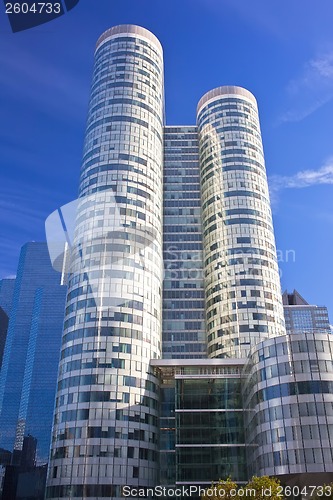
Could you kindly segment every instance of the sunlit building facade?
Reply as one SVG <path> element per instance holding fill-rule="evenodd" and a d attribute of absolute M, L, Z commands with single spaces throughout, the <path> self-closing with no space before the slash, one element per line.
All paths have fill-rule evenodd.
<path fill-rule="evenodd" d="M 199 140 L 199 152 L 205 283 L 207 348 L 209 357 L 243 357 L 247 355 L 251 346 L 266 338 L 284 334 L 284 322 L 280 283 L 268 188 L 256 99 L 250 92 L 239 87 L 224 86 L 213 90 L 204 95 L 198 103 L 197 120 Z"/>
<path fill-rule="evenodd" d="M 333 371 L 332 367 L 333 353 L 333 337 L 330 333 L 305 332 L 294 335 L 289 335 L 272 338 L 257 344 L 252 349 L 244 371 L 243 400 L 246 437 L 248 443 L 247 452 L 248 474 L 277 476 L 286 484 L 302 486 L 307 485 L 321 485 L 331 483 L 333 478 Z"/>
<path fill-rule="evenodd" d="M 62 346 L 47 498 L 121 497 L 122 486 L 149 486 L 158 482 L 158 381 L 149 364 L 150 360 L 161 356 L 162 327 L 162 281 L 163 275 L 162 234 L 164 89 L 162 48 L 156 37 L 146 29 L 125 24 L 106 31 L 97 42 L 92 86 L 79 191 L 79 202 L 69 282 Z"/>
<path fill-rule="evenodd" d="M 298 375 L 303 365 L 291 367 L 281 388 L 269 390 L 260 365 L 266 355 L 277 358 L 278 349 L 270 352 L 270 345 L 283 345 L 283 355 L 291 355 L 286 334 L 275 243 L 257 105 L 254 95 L 241 87 L 225 86 L 206 93 L 198 103 L 196 126 L 165 126 L 164 113 L 163 53 L 160 43 L 152 33 L 138 26 L 124 25 L 106 30 L 97 43 L 71 259 L 46 497 L 50 499 L 122 498 L 124 486 L 140 488 L 168 485 L 210 484 L 228 476 L 241 483 L 246 482 L 250 474 L 265 471 L 281 475 L 307 472 L 307 454 L 300 457 L 296 467 L 276 468 L 278 447 L 273 439 L 281 434 L 278 423 L 268 431 L 271 399 L 296 396 L 292 391 L 315 389 L 322 398 L 327 385 L 298 385 Z M 329 357 L 315 361 L 310 354 L 304 355 L 304 367 L 309 370 L 307 381 L 330 370 Z M 317 449 L 316 436 L 311 434 L 308 449 Z M 283 409 L 276 414 L 277 421 L 285 418 Z M 325 464 L 325 471 L 330 473 L 331 465 Z M 273 406 L 290 404 L 285 400 Z"/>

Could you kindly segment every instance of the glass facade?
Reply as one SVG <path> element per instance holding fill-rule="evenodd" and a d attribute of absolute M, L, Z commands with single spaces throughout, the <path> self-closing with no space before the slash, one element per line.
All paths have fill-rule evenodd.
<path fill-rule="evenodd" d="M 189 483 L 199 482 L 211 484 L 212 479 L 219 478 L 233 477 L 239 481 L 246 480 L 246 468 L 242 405 L 241 398 L 241 378 L 225 374 L 220 378 L 216 376 L 195 379 L 193 374 L 189 380 L 183 379 L 176 379 L 176 447 L 177 481 Z"/>
<path fill-rule="evenodd" d="M 239 87 L 220 87 L 205 94 L 197 107 L 197 126 L 164 126 L 163 54 L 160 43 L 152 33 L 138 26 L 124 25 L 106 30 L 97 43 L 81 174 L 62 342 L 46 499 L 121 498 L 123 485 L 144 488 L 159 485 L 206 484 L 228 476 L 241 483 L 253 474 L 288 474 L 319 469 L 327 459 L 326 472 L 333 464 L 328 445 L 318 451 L 325 436 L 330 436 L 330 422 L 321 420 L 323 408 L 330 415 L 332 355 L 328 338 L 300 338 L 298 347 L 286 338 L 278 267 L 257 105 L 252 93 Z M 312 416 L 319 407 L 314 422 L 301 419 Z M 300 328 L 306 328 L 308 319 L 302 317 Z M 293 444 L 287 449 L 287 435 Z"/>
<path fill-rule="evenodd" d="M 288 335 L 264 341 L 253 348 L 244 372 L 244 406 L 247 410 L 246 415 L 247 440 L 250 445 L 248 458 L 249 474 L 270 475 L 280 475 L 311 473 L 333 473 L 333 459 L 332 454 L 333 440 L 333 338 L 331 334 L 309 333 L 298 334 L 300 335 Z"/>
<path fill-rule="evenodd" d="M 199 484 L 203 486 L 230 476 L 234 480 L 241 483 L 254 475 L 278 476 L 284 484 L 299 485 L 319 485 L 330 482 L 333 477 L 333 338 L 330 334 L 317 333 L 300 334 L 296 336 L 287 335 L 265 340 L 253 347 L 247 359 L 176 360 L 153 360 L 152 364 L 160 381 L 161 394 L 160 407 L 160 458 L 161 470 L 160 483 L 164 485 Z"/>
<path fill-rule="evenodd" d="M 158 401 L 157 380 L 149 365 L 150 359 L 159 358 L 161 350 L 162 280 L 163 258 L 162 254 L 163 136 L 164 102 L 163 57 L 160 42 L 147 29 L 124 24 L 106 31 L 97 43 L 79 191 L 79 200 L 71 265 L 61 355 L 50 470 L 48 479 L 47 498 L 120 497 L 123 485 L 148 486 L 156 484 L 158 475 L 157 449 L 158 433 Z"/>
<path fill-rule="evenodd" d="M 49 454 L 50 439 L 55 395 L 61 336 L 63 322 L 66 287 L 60 285 L 61 275 L 52 269 L 46 243 L 27 243 L 21 251 L 16 280 L 0 379 L 0 447 L 10 451 L 22 451 L 24 435 L 30 434 L 37 439 L 37 463 L 47 463 Z"/>
<path fill-rule="evenodd" d="M 206 357 L 206 341 L 204 325 L 204 294 L 202 260 L 202 241 L 200 187 L 198 155 L 198 137 L 196 127 L 164 127 L 164 182 L 163 225 L 164 278 L 163 287 L 163 347 L 162 352 L 163 358 L 199 358 Z"/>
<path fill-rule="evenodd" d="M 159 422 L 160 426 L 159 445 L 160 484 L 164 485 L 173 486 L 176 482 L 176 453 L 175 449 L 176 437 L 176 431 L 175 408 L 176 403 L 174 372 L 174 366 L 163 367 L 163 369 L 155 368 L 156 372 L 156 375 L 160 381 L 160 415 Z"/>
<path fill-rule="evenodd" d="M 3 356 L 7 334 L 8 324 L 12 303 L 15 284 L 15 279 L 2 279 L 0 282 L 0 367 L 1 369 Z"/>
<path fill-rule="evenodd" d="M 268 189 L 256 100 L 251 93 L 242 88 L 225 86 L 217 88 L 205 94 L 198 104 L 197 115 L 201 188 L 206 310 L 206 328 L 209 357 L 241 357 L 247 355 L 251 346 L 263 339 L 285 333 L 280 284 Z"/>
<path fill-rule="evenodd" d="M 15 284 L 15 279 L 3 279 L 1 280 L 0 281 L 0 306 L 4 311 L 7 315 L 9 318 L 12 303 Z"/>
<path fill-rule="evenodd" d="M 8 324 L 8 317 L 4 310 L 0 306 L 0 370 L 2 363 L 3 355 L 5 344 L 7 334 Z"/>
<path fill-rule="evenodd" d="M 328 311 L 326 307 L 313 305 L 308 304 L 302 296 L 295 290 L 291 295 L 286 290 L 283 295 L 283 300 L 285 320 L 286 330 L 288 334 L 309 332 L 327 333 L 331 333 Z"/>
<path fill-rule="evenodd" d="M 219 360 L 212 364 L 206 360 L 198 361 L 196 365 L 190 361 L 159 361 L 153 361 L 160 379 L 161 388 L 160 451 L 161 475 L 160 480 L 162 484 L 170 485 L 191 484 L 209 485 L 221 478 L 231 477 L 240 483 L 247 480 L 244 426 L 244 416 L 241 391 L 242 382 L 241 373 L 244 362 L 240 360 L 227 361 Z"/>

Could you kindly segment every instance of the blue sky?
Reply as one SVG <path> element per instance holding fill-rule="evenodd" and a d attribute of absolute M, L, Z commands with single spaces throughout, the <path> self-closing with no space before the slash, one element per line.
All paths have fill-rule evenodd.
<path fill-rule="evenodd" d="M 164 46 L 167 124 L 194 124 L 197 101 L 205 92 L 219 85 L 232 84 L 246 87 L 254 93 L 258 100 L 268 175 L 272 192 L 274 222 L 282 276 L 282 288 L 297 289 L 309 302 L 328 306 L 333 321 L 333 297 L 331 291 L 333 279 L 332 253 L 333 239 L 333 7 L 331 0 L 323 0 L 317 5 L 309 0 L 167 0 L 81 0 L 78 6 L 66 15 L 40 27 L 12 35 L 4 11 L 0 10 L 0 85 L 1 91 L 0 150 L 0 278 L 15 274 L 21 245 L 28 241 L 44 241 L 44 220 L 54 209 L 76 198 L 95 42 L 104 30 L 116 24 L 131 23 L 146 27 L 155 33 Z"/>

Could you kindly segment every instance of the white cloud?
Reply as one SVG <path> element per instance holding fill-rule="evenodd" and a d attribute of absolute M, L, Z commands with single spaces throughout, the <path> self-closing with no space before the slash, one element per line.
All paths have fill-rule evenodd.
<path fill-rule="evenodd" d="M 311 65 L 312 69 L 318 72 L 318 74 L 326 78 L 332 78 L 333 76 L 333 53 L 329 54 L 328 58 L 320 58 L 316 60 L 311 61 Z"/>
<path fill-rule="evenodd" d="M 292 176 L 274 176 L 270 177 L 270 184 L 271 188 L 275 189 L 294 188 L 302 188 L 320 184 L 333 184 L 333 159 L 331 159 L 326 165 L 317 170 L 304 170 L 298 172 Z"/>
<path fill-rule="evenodd" d="M 278 122 L 293 122 L 302 120 L 314 112 L 333 98 L 333 49 L 308 61 L 304 66 L 302 73 L 296 78 L 290 81 L 286 88 L 289 103 L 288 108 L 279 118 Z"/>
<path fill-rule="evenodd" d="M 280 115 L 277 121 L 277 125 L 286 122 L 298 122 L 306 118 L 316 111 L 321 107 L 327 103 L 332 99 L 333 95 L 328 95 L 320 99 L 313 99 L 312 103 L 308 102 L 303 104 L 299 103 L 292 108 L 285 112 Z"/>
<path fill-rule="evenodd" d="M 292 95 L 298 94 L 306 89 L 315 90 L 317 85 L 325 85 L 333 81 L 333 51 L 330 51 L 315 58 L 308 61 L 305 65 L 302 74 L 297 78 L 290 81 L 287 88 L 288 92 Z"/>
<path fill-rule="evenodd" d="M 320 168 L 316 170 L 302 170 L 291 176 L 281 176 L 277 175 L 269 177 L 269 185 L 272 204 L 277 202 L 278 198 L 278 194 L 281 190 L 291 188 L 297 189 L 309 187 L 317 185 L 333 185 L 333 156 Z"/>

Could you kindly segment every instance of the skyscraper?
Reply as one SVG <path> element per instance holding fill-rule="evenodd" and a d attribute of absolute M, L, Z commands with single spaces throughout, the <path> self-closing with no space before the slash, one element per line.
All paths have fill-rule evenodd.
<path fill-rule="evenodd" d="M 331 333 L 331 330 L 327 308 L 324 306 L 311 305 L 301 296 L 296 289 L 292 293 L 284 292 L 282 298 L 283 296 L 284 316 L 285 314 L 286 329 L 288 334 L 306 332 Z"/>
<path fill-rule="evenodd" d="M 161 458 L 163 481 L 210 483 L 222 474 L 233 473 L 240 482 L 246 480 L 247 468 L 245 452 L 247 445 L 256 450 L 262 430 L 252 411 L 249 430 L 243 426 L 244 408 L 251 410 L 262 402 L 263 392 L 255 363 L 288 351 L 270 205 L 256 99 L 250 92 L 240 87 L 227 86 L 214 89 L 203 96 L 198 105 L 196 126 L 164 126 L 163 54 L 159 40 L 145 29 L 130 24 L 109 29 L 98 39 L 81 174 L 61 354 L 47 492 L 47 499 L 76 498 L 121 498 L 123 486 L 153 487 L 159 484 L 159 450 Z M 282 398 L 282 391 L 310 391 L 312 384 L 299 385 L 297 376 L 291 384 L 266 391 L 271 399 Z M 279 432 L 272 428 L 265 436 L 271 454 L 278 450 L 271 444 Z M 306 471 L 304 454 L 299 460 L 294 456 L 298 472 Z M 318 394 L 331 388 L 330 384 L 316 385 Z M 259 394 L 247 401 L 253 386 Z M 282 402 L 274 402 L 280 419 Z M 281 370 L 287 371 L 287 360 L 282 359 Z M 326 465 L 325 472 L 333 471 L 333 462 Z M 277 473 L 288 472 L 284 463 Z M 321 370 L 328 369 L 325 357 Z M 312 440 L 308 448 L 315 449 Z M 162 240 L 164 264 L 163 279 Z"/>
<path fill-rule="evenodd" d="M 0 378 L 0 447 L 15 452 L 16 458 L 21 452 L 25 435 L 30 434 L 37 439 L 37 463 L 47 463 L 49 454 L 50 433 L 52 422 L 61 336 L 63 321 L 66 286 L 60 286 L 61 275 L 52 269 L 46 243 L 28 243 L 22 247 L 16 279 Z"/>
<path fill-rule="evenodd" d="M 157 451 L 158 423 L 157 379 L 149 365 L 150 358 L 160 358 L 161 346 L 162 255 L 162 207 L 164 88 L 162 47 L 156 37 L 144 28 L 125 24 L 106 31 L 97 42 L 94 70 L 79 191 L 79 202 L 68 292 L 62 347 L 48 491 L 47 498 L 86 497 L 120 497 L 122 485 L 151 485 L 156 483 L 158 475 Z"/>
<path fill-rule="evenodd" d="M 165 275 L 163 293 L 163 358 L 184 358 L 213 357 L 241 357 L 247 355 L 251 346 L 265 338 L 284 334 L 284 320 L 272 219 L 256 100 L 250 92 L 242 88 L 226 86 L 209 92 L 199 101 L 197 127 L 165 127 L 164 140 L 164 256 Z M 206 330 L 202 323 L 205 316 Z"/>
<path fill-rule="evenodd" d="M 204 95 L 199 102 L 197 112 L 199 146 L 205 285 L 206 307 L 206 328 L 209 357 L 241 357 L 247 355 L 251 346 L 266 338 L 283 334 L 285 330 L 275 243 L 256 99 L 250 92 L 242 88 L 226 86 L 215 89 Z"/>

